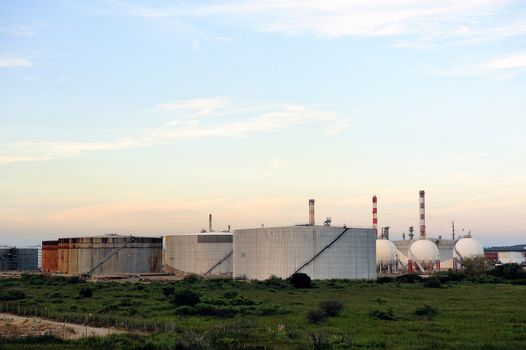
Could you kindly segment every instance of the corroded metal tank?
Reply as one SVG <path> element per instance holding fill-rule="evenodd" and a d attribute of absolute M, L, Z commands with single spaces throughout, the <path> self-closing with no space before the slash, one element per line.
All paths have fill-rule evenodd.
<path fill-rule="evenodd" d="M 113 235 L 105 235 L 103 236 L 68 238 L 59 238 L 58 243 L 58 271 L 67 274 L 86 274 L 106 276 L 120 275 L 128 273 L 160 273 L 162 266 L 162 237 L 144 237 Z"/>
<path fill-rule="evenodd" d="M 42 241 L 42 272 L 49 273 L 56 273 L 58 270 L 58 243 L 57 239 L 52 241 Z"/>

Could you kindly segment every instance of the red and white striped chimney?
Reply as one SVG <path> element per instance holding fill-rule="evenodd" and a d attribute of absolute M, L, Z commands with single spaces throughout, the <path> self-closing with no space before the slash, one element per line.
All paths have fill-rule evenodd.
<path fill-rule="evenodd" d="M 372 206 L 373 204 L 372 211 L 372 219 L 373 227 L 375 231 L 376 236 L 378 239 L 378 230 L 377 211 L 377 197 L 375 194 L 372 198 Z"/>
<path fill-rule="evenodd" d="M 313 199 L 309 199 L 309 225 L 314 226 L 315 224 L 315 200 Z"/>
<path fill-rule="evenodd" d="M 425 193 L 422 189 L 419 193 L 419 202 L 420 222 L 420 239 L 426 239 L 426 235 L 425 216 Z"/>

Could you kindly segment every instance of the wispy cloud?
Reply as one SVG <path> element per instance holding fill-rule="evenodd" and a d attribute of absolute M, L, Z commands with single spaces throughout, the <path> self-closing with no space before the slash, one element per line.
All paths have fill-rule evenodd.
<path fill-rule="evenodd" d="M 524 13 L 507 9 L 516 2 L 509 0 L 470 0 L 458 1 L 454 0 L 432 1 L 404 0 L 255 0 L 250 2 L 236 1 L 226 1 L 209 4 L 195 3 L 180 3 L 176 6 L 149 6 L 139 5 L 129 1 L 119 1 L 115 11 L 122 15 L 138 17 L 154 20 L 179 20 L 187 18 L 220 18 L 229 17 L 238 22 L 262 31 L 282 33 L 288 35 L 310 35 L 327 38 L 375 36 L 413 36 L 419 41 L 443 40 L 486 41 L 526 34 L 525 21 L 526 17 Z"/>
<path fill-rule="evenodd" d="M 483 61 L 475 62 L 471 62 L 453 65 L 450 67 L 442 69 L 433 69 L 432 73 L 439 75 L 454 77 L 487 77 L 497 79 L 505 79 L 514 78 L 523 73 L 526 69 L 526 52 L 515 52 L 499 56 Z"/>
<path fill-rule="evenodd" d="M 18 57 L 12 56 L 0 56 L 0 68 L 19 67 L 30 67 L 32 64 L 30 60 L 25 58 Z"/>
<path fill-rule="evenodd" d="M 277 159 L 273 159 L 265 171 L 257 175 L 253 176 L 249 178 L 251 180 L 269 177 L 275 174 L 276 171 L 278 170 L 282 163 L 282 160 L 279 158 L 275 158 Z"/>
<path fill-rule="evenodd" d="M 0 33 L 5 34 L 22 37 L 31 36 L 35 35 L 33 28 L 28 26 L 20 25 L 0 25 Z"/>
<path fill-rule="evenodd" d="M 186 140 L 213 137 L 243 138 L 258 133 L 278 132 L 304 124 L 318 124 L 325 128 L 325 136 L 332 136 L 341 132 L 348 125 L 348 120 L 333 112 L 311 106 L 278 104 L 266 106 L 251 106 L 229 103 L 227 98 L 210 98 L 204 99 L 181 100 L 173 103 L 160 104 L 151 111 L 163 112 L 168 111 L 173 113 L 175 118 L 166 122 L 162 125 L 144 130 L 137 136 L 130 136 L 122 137 L 116 140 L 100 142 L 63 142 L 59 141 L 45 142 L 14 142 L 0 144 L 0 164 L 27 161 L 39 161 L 80 156 L 91 152 L 127 149 L 172 143 Z M 204 115 L 215 118 L 201 119 Z"/>

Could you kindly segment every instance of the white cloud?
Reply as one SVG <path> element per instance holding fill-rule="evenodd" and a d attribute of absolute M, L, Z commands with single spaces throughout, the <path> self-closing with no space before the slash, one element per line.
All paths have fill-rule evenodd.
<path fill-rule="evenodd" d="M 139 17 L 155 20 L 177 20 L 196 17 L 221 18 L 229 17 L 234 20 L 262 31 L 277 32 L 289 35 L 309 35 L 328 38 L 336 38 L 350 36 L 392 36 L 411 35 L 419 41 L 439 40 L 452 38 L 477 41 L 494 40 L 526 34 L 524 14 L 517 11 L 507 10 L 515 1 L 507 0 L 451 0 L 433 1 L 411 0 L 254 0 L 249 2 L 227 1 L 211 4 L 185 3 L 174 6 L 157 7 L 137 5 L 131 2 L 118 1 L 118 14 Z"/>
<path fill-rule="evenodd" d="M 253 176 L 248 179 L 258 179 L 262 178 L 269 177 L 275 174 L 275 173 L 279 168 L 281 166 L 282 162 L 280 158 L 275 158 L 277 159 L 273 159 L 267 168 L 264 172 L 254 176 Z"/>
<path fill-rule="evenodd" d="M 522 69 L 526 68 L 526 52 L 517 53 L 508 55 L 503 57 L 496 58 L 488 61 L 482 64 L 482 68 L 483 67 L 490 70 L 499 70 L 518 69 Z"/>
<path fill-rule="evenodd" d="M 0 56 L 0 68 L 19 67 L 30 67 L 32 64 L 30 60 L 24 58 L 16 57 L 4 56 Z"/>
<path fill-rule="evenodd" d="M 169 121 L 158 127 L 143 130 L 138 136 L 120 138 L 112 141 L 98 142 L 14 142 L 0 144 L 0 164 L 27 161 L 39 161 L 80 156 L 91 152 L 127 149 L 179 142 L 186 140 L 211 137 L 246 137 L 258 133 L 283 131 L 292 127 L 304 124 L 315 124 L 322 125 L 325 129 L 325 135 L 332 136 L 342 131 L 347 126 L 347 121 L 335 113 L 311 106 L 285 105 L 247 106 L 228 103 L 226 98 L 211 98 L 184 100 L 158 105 L 152 111 L 164 112 L 168 111 L 174 113 L 178 119 Z M 226 118 L 214 118 L 200 119 L 203 115 Z"/>

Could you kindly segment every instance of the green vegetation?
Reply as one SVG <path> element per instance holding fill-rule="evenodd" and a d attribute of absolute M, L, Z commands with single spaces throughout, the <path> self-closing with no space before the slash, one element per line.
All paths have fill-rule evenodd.
<path fill-rule="evenodd" d="M 452 271 L 437 274 L 432 281 L 433 288 L 425 288 L 430 281 L 415 275 L 408 275 L 396 278 L 383 278 L 378 282 L 351 281 L 345 280 L 311 281 L 311 288 L 294 288 L 290 281 L 277 278 L 256 282 L 215 279 L 204 280 L 196 276 L 173 283 L 85 282 L 77 278 L 49 277 L 42 275 L 23 275 L 22 279 L 0 279 L 0 310 L 25 315 L 34 315 L 61 321 L 90 324 L 94 326 L 126 328 L 130 334 L 66 341 L 49 336 L 34 338 L 0 339 L 0 349 L 127 349 L 176 350 L 195 349 L 441 349 L 526 349 L 526 286 L 521 284 L 524 279 L 523 273 L 513 268 L 506 267 L 489 273 L 466 274 Z M 83 295 L 88 288 L 92 291 L 91 298 Z"/>

